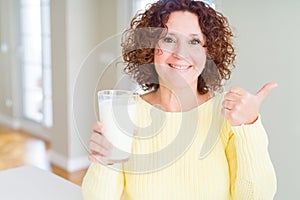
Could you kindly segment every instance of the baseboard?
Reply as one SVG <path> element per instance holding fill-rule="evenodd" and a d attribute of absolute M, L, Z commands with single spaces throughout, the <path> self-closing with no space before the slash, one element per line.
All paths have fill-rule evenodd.
<path fill-rule="evenodd" d="M 52 150 L 50 150 L 49 153 L 49 158 L 52 163 L 64 169 L 69 172 L 74 172 L 80 170 L 85 169 L 90 165 L 90 161 L 89 161 L 87 156 L 83 156 L 74 158 L 68 158 Z"/>
<path fill-rule="evenodd" d="M 29 120 L 23 119 L 21 119 L 21 120 L 5 116 L 0 114 L 0 124 L 11 128 L 15 130 L 21 130 L 26 132 L 27 133 L 42 139 L 48 141 L 50 140 L 49 134 L 47 129 L 39 124 Z"/>
<path fill-rule="evenodd" d="M 16 130 L 20 128 L 20 122 L 18 120 L 8 117 L 4 115 L 0 114 L 0 124 L 2 124 L 11 128 L 16 129 Z"/>
<path fill-rule="evenodd" d="M 42 139 L 46 141 L 50 141 L 50 137 L 51 133 L 49 133 L 49 130 L 43 126 L 35 122 L 28 120 L 25 119 L 20 121 L 19 129 L 20 129 L 30 134 Z"/>

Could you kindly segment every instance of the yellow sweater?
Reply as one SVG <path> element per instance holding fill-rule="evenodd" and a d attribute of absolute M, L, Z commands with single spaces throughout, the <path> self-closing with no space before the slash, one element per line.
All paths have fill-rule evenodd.
<path fill-rule="evenodd" d="M 238 200 L 272 200 L 276 191 L 276 177 L 267 149 L 268 143 L 267 136 L 259 118 L 254 124 L 231 127 L 221 114 L 221 104 L 223 95 L 218 94 L 210 100 L 198 107 L 186 112 L 164 112 L 152 106 L 140 98 L 137 111 L 138 134 L 133 142 L 131 159 L 125 163 L 106 166 L 95 163 L 91 164 L 82 185 L 84 200 L 118 200 L 122 198 L 128 200 Z"/>

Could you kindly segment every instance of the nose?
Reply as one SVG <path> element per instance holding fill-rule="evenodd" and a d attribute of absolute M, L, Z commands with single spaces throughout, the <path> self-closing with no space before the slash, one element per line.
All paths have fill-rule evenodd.
<path fill-rule="evenodd" d="M 188 51 L 187 44 L 185 44 L 185 43 L 181 41 L 181 42 L 176 43 L 176 45 L 174 49 L 173 48 L 172 56 L 178 59 L 186 59 L 188 56 Z"/>

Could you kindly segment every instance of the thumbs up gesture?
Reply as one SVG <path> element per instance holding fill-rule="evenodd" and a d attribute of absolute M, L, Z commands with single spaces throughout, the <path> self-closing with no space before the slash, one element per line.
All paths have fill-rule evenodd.
<path fill-rule="evenodd" d="M 245 90 L 239 87 L 234 87 L 230 88 L 229 92 L 225 94 L 224 100 L 222 104 L 223 106 L 222 111 L 224 115 L 229 121 L 232 126 L 238 126 L 244 124 L 250 124 L 254 123 L 257 119 L 259 114 L 259 111 L 261 104 L 270 91 L 276 87 L 277 87 L 277 83 L 266 83 L 256 94 L 252 94 Z"/>

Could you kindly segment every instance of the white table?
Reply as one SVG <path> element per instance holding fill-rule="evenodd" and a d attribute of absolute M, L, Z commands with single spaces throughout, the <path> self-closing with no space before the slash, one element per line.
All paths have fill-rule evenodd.
<path fill-rule="evenodd" d="M 0 199 L 3 200 L 83 200 L 81 189 L 79 186 L 72 183 L 48 171 L 43 170 L 33 166 L 24 166 L 16 168 L 2 171 L 0 171 Z"/>

